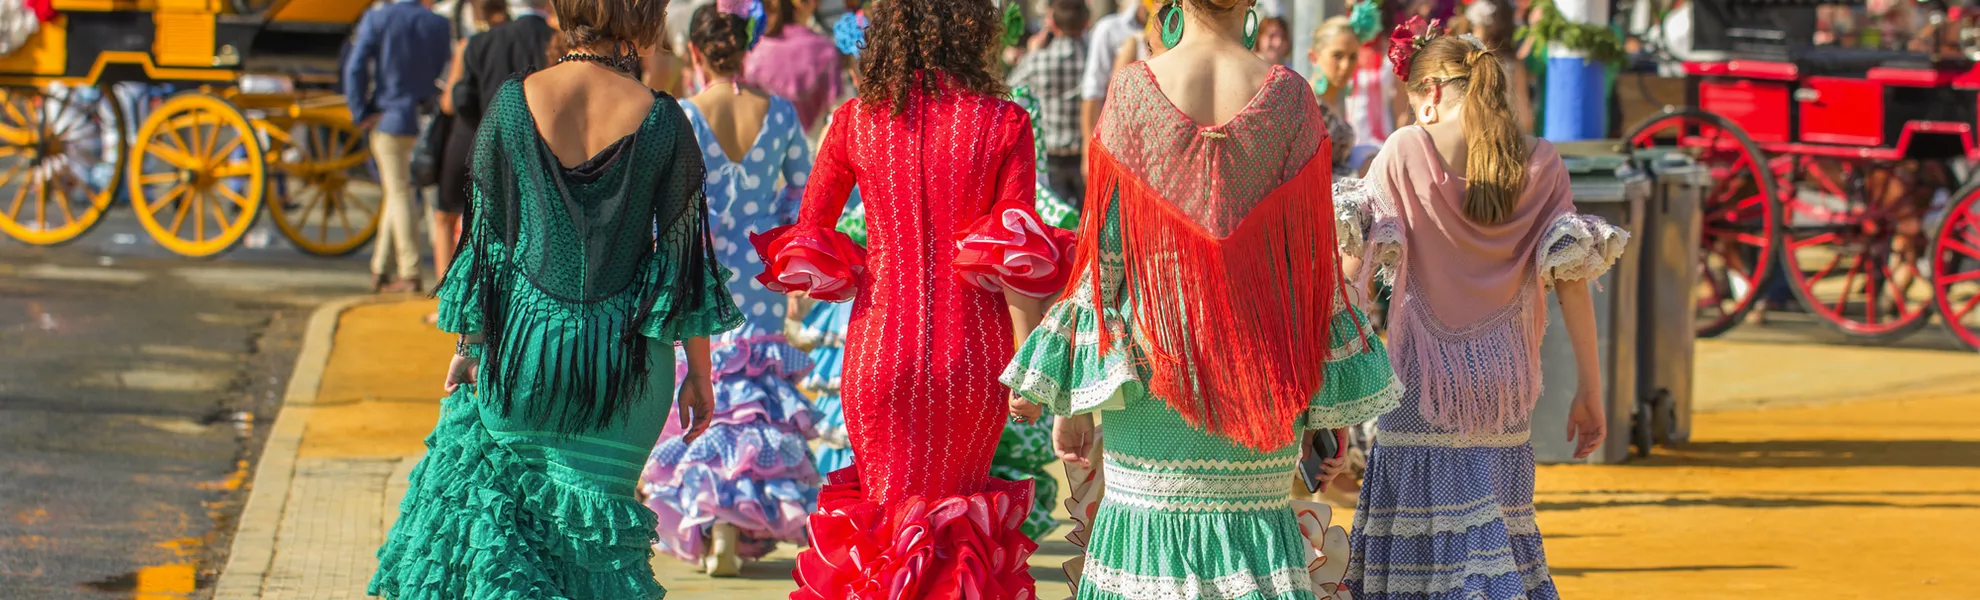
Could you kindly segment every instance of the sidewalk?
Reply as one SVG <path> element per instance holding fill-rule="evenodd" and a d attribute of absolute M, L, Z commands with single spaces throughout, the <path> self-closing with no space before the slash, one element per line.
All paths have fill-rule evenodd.
<path fill-rule="evenodd" d="M 1699 410 L 1693 442 L 1625 466 L 1543 466 L 1536 499 L 1554 574 L 1565 598 L 1602 600 L 1855 598 L 1960 599 L 1980 597 L 1980 481 L 1980 358 L 1965 353 L 1706 340 L 1698 351 Z M 360 598 L 409 471 L 437 417 L 439 390 L 452 339 L 418 323 L 432 303 L 420 301 L 326 309 L 311 331 L 324 342 L 307 344 L 283 415 L 275 426 L 228 568 L 215 590 L 217 600 Z M 745 566 L 743 579 L 710 579 L 669 556 L 655 557 L 656 574 L 673 600 L 753 600 L 785 597 L 795 549 L 786 545 L 768 560 Z M 1044 599 L 1068 596 L 1058 566 L 1073 548 L 1055 536 L 1031 561 Z"/>

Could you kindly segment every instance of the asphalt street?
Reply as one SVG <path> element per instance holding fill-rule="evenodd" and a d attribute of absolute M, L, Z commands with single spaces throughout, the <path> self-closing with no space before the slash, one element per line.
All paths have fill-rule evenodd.
<path fill-rule="evenodd" d="M 152 243 L 123 205 L 94 230 L 69 245 L 38 249 L 0 238 L 0 599 L 119 598 L 202 598 L 225 554 L 267 424 L 272 424 L 309 312 L 323 301 L 367 291 L 365 256 L 312 258 L 290 248 L 266 219 L 233 251 L 211 259 L 182 259 Z"/>

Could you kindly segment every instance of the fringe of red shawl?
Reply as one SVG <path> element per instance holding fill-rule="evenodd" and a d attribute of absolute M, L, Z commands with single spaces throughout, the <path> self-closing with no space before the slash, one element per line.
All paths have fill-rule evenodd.
<path fill-rule="evenodd" d="M 1229 237 L 1217 238 L 1123 167 L 1103 145 L 1094 142 L 1090 151 L 1088 193 L 1074 272 L 1091 278 L 1094 306 L 1102 306 L 1099 267 L 1099 243 L 1109 200 L 1117 192 L 1127 284 L 1122 291 L 1133 304 L 1133 331 L 1150 365 L 1150 389 L 1193 425 L 1263 452 L 1288 444 L 1291 424 L 1322 386 L 1341 277 L 1335 249 L 1330 152 L 1324 145 L 1294 176 L 1253 207 Z M 1099 342 L 1103 353 L 1117 341 L 1102 327 Z"/>

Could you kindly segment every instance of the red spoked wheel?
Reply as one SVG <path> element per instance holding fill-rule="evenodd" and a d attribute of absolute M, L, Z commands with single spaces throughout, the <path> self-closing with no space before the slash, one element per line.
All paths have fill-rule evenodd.
<path fill-rule="evenodd" d="M 1625 138 L 1638 156 L 1659 151 L 1683 154 L 1710 171 L 1714 182 L 1701 197 L 1700 271 L 1697 292 L 1697 334 L 1701 337 L 1714 337 L 1736 326 L 1750 311 L 1776 270 L 1780 222 L 1777 183 L 1764 152 L 1735 124 L 1715 114 L 1694 110 L 1679 110 L 1655 117 L 1640 125 Z"/>
<path fill-rule="evenodd" d="M 1969 349 L 1980 349 L 1980 311 L 1974 310 L 1980 303 L 1980 181 L 1975 181 L 1956 194 L 1937 230 L 1929 252 L 1933 271 L 1934 305 L 1953 337 Z"/>
<path fill-rule="evenodd" d="M 1783 167 L 1792 171 L 1795 183 L 1783 205 L 1783 265 L 1790 284 L 1805 310 L 1849 336 L 1885 342 L 1911 334 L 1929 322 L 1932 288 L 1922 256 L 1926 245 L 1922 222 L 1934 192 L 1952 181 L 1949 168 L 1935 161 L 1877 161 L 1801 156 Z"/>

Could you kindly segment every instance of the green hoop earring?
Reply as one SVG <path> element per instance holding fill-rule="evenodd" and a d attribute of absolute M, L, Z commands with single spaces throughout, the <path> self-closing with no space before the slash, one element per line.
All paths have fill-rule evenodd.
<path fill-rule="evenodd" d="M 1164 47 L 1172 49 L 1180 42 L 1183 34 L 1183 28 L 1182 9 L 1179 3 L 1172 2 L 1169 6 L 1169 10 L 1166 16 L 1162 18 L 1161 37 Z"/>
<path fill-rule="evenodd" d="M 1243 37 L 1243 43 L 1247 49 L 1255 49 L 1259 30 L 1259 18 L 1255 9 L 1247 11 L 1245 26 Z"/>
<path fill-rule="evenodd" d="M 1317 74 L 1315 78 L 1313 86 L 1315 95 L 1320 96 L 1327 94 L 1332 87 L 1332 81 L 1324 74 Z M 1342 86 L 1342 94 L 1344 97 L 1353 95 L 1354 86 L 1354 82 L 1351 77 L 1348 82 Z"/>

